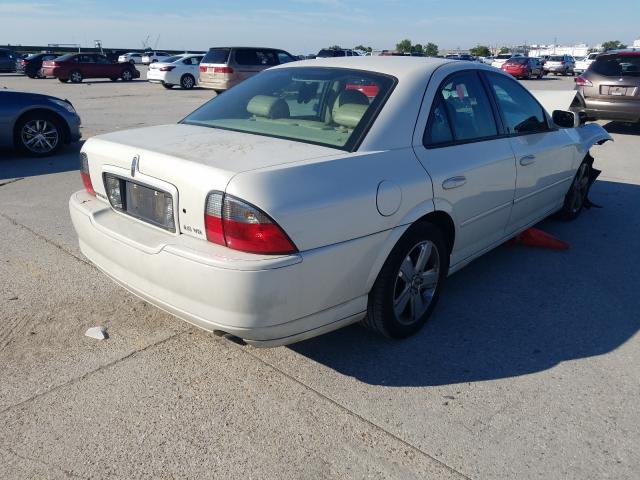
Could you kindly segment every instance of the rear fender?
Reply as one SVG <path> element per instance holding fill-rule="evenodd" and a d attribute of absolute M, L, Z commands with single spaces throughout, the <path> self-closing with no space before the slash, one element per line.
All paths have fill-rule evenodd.
<path fill-rule="evenodd" d="M 375 259 L 372 259 L 371 268 L 366 284 L 366 292 L 370 291 L 381 269 L 389 255 L 402 236 L 411 226 L 415 222 L 427 214 L 432 213 L 435 209 L 433 200 L 428 200 L 418 205 L 407 213 L 400 222 L 398 226 L 388 231 L 387 237 L 379 248 L 378 254 Z"/>

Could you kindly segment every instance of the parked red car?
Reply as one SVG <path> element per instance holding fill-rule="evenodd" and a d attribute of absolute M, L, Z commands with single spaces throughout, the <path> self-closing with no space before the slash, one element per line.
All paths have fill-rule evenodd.
<path fill-rule="evenodd" d="M 104 55 L 91 53 L 87 54 L 67 54 L 48 61 L 43 61 L 42 72 L 45 77 L 57 77 L 60 82 L 65 82 L 70 81 L 74 83 L 79 83 L 86 78 L 108 78 L 114 82 L 120 78 L 124 81 L 129 81 L 140 77 L 140 73 L 134 66 L 129 63 L 116 63 L 112 62 Z"/>
<path fill-rule="evenodd" d="M 371 99 L 376 97 L 379 91 L 379 88 L 376 84 L 366 80 L 355 80 L 345 86 L 346 90 L 356 90 L 364 93 L 367 97 Z"/>
<path fill-rule="evenodd" d="M 535 77 L 539 79 L 543 77 L 544 73 L 542 62 L 538 58 L 528 57 L 512 57 L 502 65 L 501 69 L 506 72 L 517 78 L 523 78 L 530 79 Z"/>

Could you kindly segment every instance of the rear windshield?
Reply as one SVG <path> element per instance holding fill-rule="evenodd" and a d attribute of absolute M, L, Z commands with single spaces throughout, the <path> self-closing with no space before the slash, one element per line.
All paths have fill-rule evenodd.
<path fill-rule="evenodd" d="M 167 63 L 172 63 L 177 61 L 183 58 L 182 56 L 172 56 L 167 58 L 162 62 Z"/>
<path fill-rule="evenodd" d="M 211 48 L 203 58 L 202 63 L 213 64 L 226 64 L 228 61 L 230 49 L 220 48 Z"/>
<path fill-rule="evenodd" d="M 524 57 L 516 57 L 509 59 L 508 63 L 525 64 L 528 62 L 528 58 Z"/>
<path fill-rule="evenodd" d="M 75 54 L 66 54 L 55 58 L 55 61 L 68 61 L 74 58 L 75 56 Z"/>
<path fill-rule="evenodd" d="M 507 59 L 511 58 L 511 54 L 500 54 L 495 57 L 497 59 Z"/>
<path fill-rule="evenodd" d="M 370 123 L 383 105 L 395 82 L 393 77 L 376 73 L 335 68 L 305 67 L 268 70 L 249 79 L 209 101 L 184 119 L 182 123 L 280 138 L 352 151 L 366 132 Z"/>
<path fill-rule="evenodd" d="M 590 70 L 598 74 L 605 76 L 616 76 L 616 77 L 625 75 L 632 76 L 640 76 L 640 55 L 633 55 L 616 54 L 612 55 L 602 55 L 595 60 L 590 66 Z"/>
<path fill-rule="evenodd" d="M 563 61 L 564 59 L 564 57 L 562 56 L 552 56 L 548 59 L 551 61 Z"/>

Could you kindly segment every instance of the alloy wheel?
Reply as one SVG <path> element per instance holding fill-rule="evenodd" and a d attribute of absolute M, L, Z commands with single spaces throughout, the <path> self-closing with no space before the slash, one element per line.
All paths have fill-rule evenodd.
<path fill-rule="evenodd" d="M 58 144 L 60 139 L 59 133 L 57 127 L 49 120 L 39 119 L 41 120 L 31 120 L 26 122 L 21 131 L 21 139 L 24 146 L 30 151 L 37 154 L 45 154 L 54 150 Z"/>
<path fill-rule="evenodd" d="M 129 81 L 132 79 L 132 75 L 130 71 L 129 70 L 125 70 L 122 75 L 122 79 L 125 81 Z"/>
<path fill-rule="evenodd" d="M 438 250 L 433 242 L 426 240 L 415 245 L 406 256 L 401 265 L 396 278 L 393 293 L 393 307 L 396 318 L 401 324 L 408 325 L 416 323 L 426 312 L 432 301 L 438 285 L 440 269 L 440 260 Z"/>
<path fill-rule="evenodd" d="M 194 85 L 194 81 L 193 77 L 189 76 L 185 76 L 182 80 L 182 84 L 183 88 L 188 89 L 192 88 Z"/>

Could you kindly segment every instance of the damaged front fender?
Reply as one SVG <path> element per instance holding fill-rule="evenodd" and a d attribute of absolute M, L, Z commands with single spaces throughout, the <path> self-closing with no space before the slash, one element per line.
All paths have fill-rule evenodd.
<path fill-rule="evenodd" d="M 595 123 L 590 123 L 578 127 L 574 129 L 578 137 L 579 143 L 579 147 L 583 156 L 586 156 L 593 145 L 600 145 L 608 141 L 613 141 L 613 139 L 609 133 L 600 125 Z"/>

